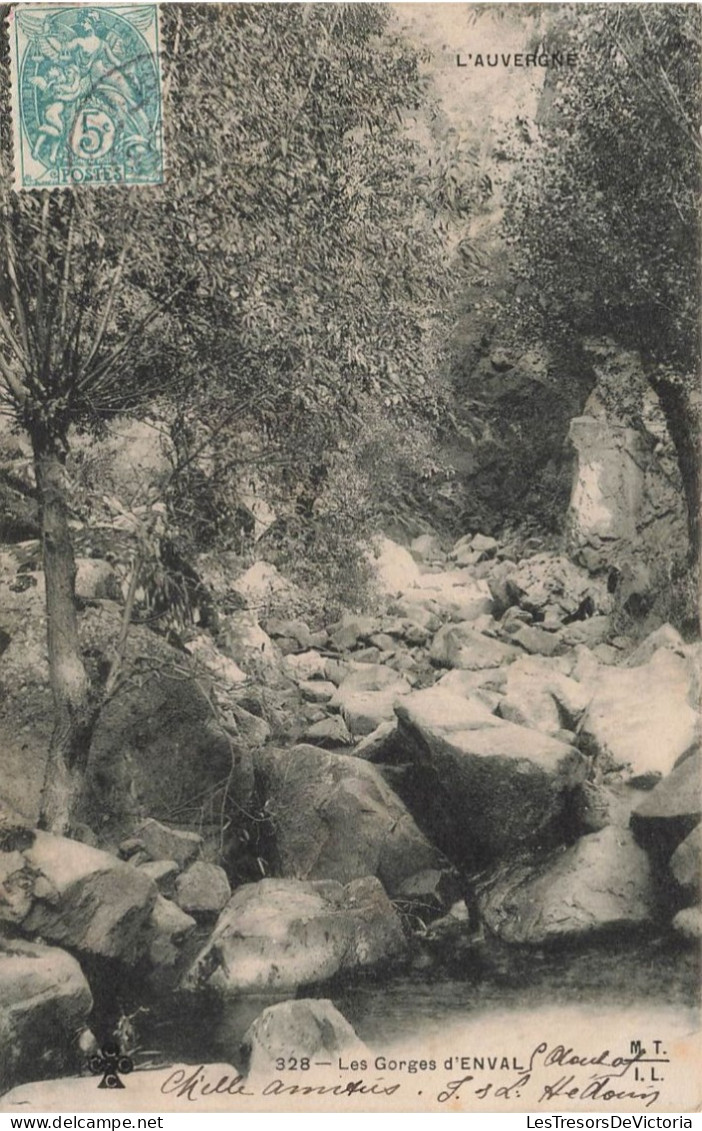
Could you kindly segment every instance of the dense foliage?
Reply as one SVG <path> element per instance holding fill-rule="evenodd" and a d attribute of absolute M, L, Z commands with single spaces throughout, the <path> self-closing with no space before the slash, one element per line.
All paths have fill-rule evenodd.
<path fill-rule="evenodd" d="M 190 245 L 205 267 L 183 313 L 199 364 L 173 426 L 180 460 L 174 502 L 184 521 L 193 498 L 211 497 L 209 510 L 194 508 L 199 540 L 237 543 L 236 484 L 254 479 L 284 518 L 292 544 L 317 558 L 331 536 L 328 522 L 319 523 L 319 512 L 337 511 L 336 523 L 346 526 L 345 558 L 388 486 L 369 475 L 362 452 L 379 410 L 393 423 L 395 448 L 422 450 L 422 428 L 435 426 L 444 410 L 444 393 L 437 377 L 440 330 L 449 317 L 447 261 L 436 223 L 444 206 L 442 168 L 403 129 L 403 114 L 424 98 L 416 54 L 387 34 L 387 13 L 375 7 L 255 6 L 200 10 L 196 20 L 185 7 L 175 14 L 178 61 L 202 52 L 203 36 L 208 46 L 199 68 L 175 64 L 169 98 L 186 142 L 177 148 L 185 163 L 174 178 L 175 226 L 171 248 Z M 334 489 L 341 476 L 360 482 L 358 494 Z M 429 469 L 418 457 L 418 471 Z"/>
<path fill-rule="evenodd" d="M 417 58 L 412 51 L 385 35 L 386 14 L 375 6 L 167 6 L 163 15 L 168 184 L 127 193 L 117 188 L 19 196 L 9 192 L 9 115 L 3 112 L 4 210 L 13 246 L 22 320 L 27 324 L 33 371 L 43 371 L 53 391 L 35 391 L 50 412 L 67 395 L 69 421 L 92 422 L 158 390 L 187 386 L 212 394 L 211 408 L 221 425 L 221 397 L 237 394 L 228 407 L 232 417 L 246 408 L 274 435 L 315 414 L 319 425 L 340 428 L 343 414 L 358 410 L 362 394 L 380 395 L 388 408 L 435 416 L 437 395 L 427 377 L 433 355 L 432 323 L 446 293 L 445 261 L 431 221 L 440 185 L 427 175 L 427 161 L 401 127 L 402 113 L 423 97 Z M 15 310 L 4 302 L 6 347 L 20 331 Z M 170 321 L 157 321 L 156 311 L 168 311 Z M 11 295 L 11 278 L 4 278 L 4 293 Z M 46 357 L 33 350 L 39 337 Z"/>
<path fill-rule="evenodd" d="M 700 472 L 699 440 L 700 274 L 700 190 L 702 186 L 702 104 L 699 97 L 702 13 L 697 5 L 619 5 L 565 6 L 548 34 L 555 45 L 577 52 L 577 66 L 549 74 L 539 122 L 519 151 L 519 167 L 511 186 L 508 222 L 518 281 L 516 307 L 522 329 L 558 346 L 590 334 L 609 335 L 616 343 L 640 351 L 651 383 L 658 392 L 678 454 L 687 496 L 692 544 L 699 544 Z"/>
<path fill-rule="evenodd" d="M 530 311 L 550 336 L 575 332 L 611 333 L 622 342 L 643 350 L 654 361 L 687 372 L 696 368 L 699 354 L 700 192 L 702 106 L 699 97 L 699 62 L 702 45 L 702 12 L 694 5 L 595 5 L 563 17 L 552 33 L 577 53 L 578 64 L 549 76 L 539 128 L 524 148 L 518 176 L 513 179 L 510 224 L 521 277 L 531 286 Z"/>

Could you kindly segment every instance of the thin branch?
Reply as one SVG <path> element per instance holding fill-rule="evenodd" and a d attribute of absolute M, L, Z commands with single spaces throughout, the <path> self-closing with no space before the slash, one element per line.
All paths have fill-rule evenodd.
<path fill-rule="evenodd" d="M 640 17 L 652 49 L 653 55 L 657 62 L 661 77 L 667 90 L 671 97 L 674 105 L 677 109 L 691 139 L 698 149 L 702 149 L 702 141 L 698 135 L 693 122 L 689 119 L 683 107 L 664 67 L 660 60 L 659 52 L 642 9 L 638 7 L 637 12 Z"/>
<path fill-rule="evenodd" d="M 8 317 L 1 304 L 0 307 L 0 330 L 6 339 L 8 345 L 12 351 L 21 367 L 26 371 L 28 368 L 28 359 L 21 345 L 16 338 Z"/>
<path fill-rule="evenodd" d="M 92 370 L 88 370 L 78 382 L 78 387 L 81 391 L 88 389 L 94 393 L 107 378 L 111 377 L 113 369 L 117 363 L 125 354 L 133 343 L 146 328 L 160 315 L 165 311 L 170 303 L 194 281 L 190 279 L 155 304 L 154 308 L 134 324 L 119 346 L 114 349 L 105 359 Z"/>
<path fill-rule="evenodd" d="M 6 263 L 14 312 L 22 347 L 24 354 L 23 364 L 28 370 L 31 366 L 31 353 L 29 337 L 27 312 L 23 301 L 18 279 L 16 267 L 16 248 L 8 210 L 6 205 L 3 209 L 4 230 L 7 256 Z"/>
<path fill-rule="evenodd" d="M 143 563 L 139 554 L 134 561 L 120 627 L 120 632 L 115 647 L 115 658 L 110 668 L 104 691 L 104 703 L 112 697 L 117 687 L 124 661 L 126 645 L 134 608 L 140 572 Z"/>
<path fill-rule="evenodd" d="M 614 32 L 610 32 L 614 44 L 626 61 L 634 75 L 658 105 L 672 123 L 698 151 L 702 151 L 702 139 L 691 133 L 687 126 L 687 119 L 682 123 L 676 113 L 672 113 L 668 102 L 661 94 L 658 88 L 650 83 L 635 64 L 632 58 Z"/>
<path fill-rule="evenodd" d="M 301 100 L 300 101 L 287 125 L 283 135 L 288 139 L 295 124 L 301 113 L 305 103 L 312 89 L 322 55 L 322 48 L 321 45 L 313 61 L 307 84 Z M 341 7 L 337 6 L 330 24 L 326 31 L 326 40 L 330 41 L 336 25 L 341 15 Z"/>
<path fill-rule="evenodd" d="M 239 401 L 225 416 L 221 417 L 216 425 L 210 429 L 206 438 L 189 454 L 187 458 L 175 466 L 166 481 L 166 486 L 170 483 L 176 474 L 179 474 L 205 452 L 210 443 L 246 409 L 250 409 L 271 395 L 266 389 L 259 391 L 258 396 L 252 395 Z M 300 386 L 298 385 L 282 390 L 272 403 L 288 395 Z"/>
<path fill-rule="evenodd" d="M 69 223 L 63 259 L 62 274 L 58 300 L 59 314 L 59 343 L 63 342 L 66 325 L 68 308 L 68 297 L 74 228 L 75 213 L 74 196 L 71 194 L 69 205 Z"/>
<path fill-rule="evenodd" d="M 48 191 L 44 190 L 42 194 L 41 222 L 40 229 L 36 295 L 35 300 L 37 341 L 40 367 L 42 371 L 46 368 L 46 347 L 49 334 L 44 322 L 44 304 L 46 292 L 50 196 Z"/>
<path fill-rule="evenodd" d="M 25 403 L 28 393 L 27 389 L 21 380 L 14 372 L 0 353 L 0 371 L 10 393 L 20 407 Z"/>
<path fill-rule="evenodd" d="M 88 355 L 78 374 L 79 381 L 84 376 L 90 365 L 99 351 L 110 320 L 115 299 L 123 273 L 127 253 L 131 241 L 127 239 L 120 254 L 117 265 L 113 274 L 103 316 Z"/>
<path fill-rule="evenodd" d="M 169 95 L 173 77 L 176 72 L 176 62 L 179 53 L 180 41 L 183 25 L 182 7 L 177 6 L 177 15 L 176 30 L 173 43 L 173 48 L 169 62 L 169 69 L 163 87 L 163 100 L 165 105 L 165 103 Z"/>

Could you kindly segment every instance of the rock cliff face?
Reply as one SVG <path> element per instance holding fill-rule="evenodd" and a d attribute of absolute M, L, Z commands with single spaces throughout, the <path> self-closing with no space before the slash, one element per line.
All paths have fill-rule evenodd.
<path fill-rule="evenodd" d="M 394 7 L 401 32 L 432 52 L 423 66 L 439 106 L 430 121 L 420 117 L 411 124 L 423 141 L 452 156 L 454 175 L 471 188 L 471 216 L 448 217 L 463 300 L 453 336 L 453 383 L 459 434 L 446 442 L 445 457 L 457 471 L 452 498 L 466 525 L 493 532 L 529 518 L 553 531 L 562 532 L 570 494 L 569 544 L 581 563 L 596 570 L 635 564 L 675 545 L 683 554 L 686 540 L 683 499 L 675 458 L 655 394 L 648 388 L 638 358 L 604 344 L 572 340 L 555 355 L 543 341 L 524 342 L 514 330 L 510 248 L 502 228 L 506 190 L 516 167 L 515 146 L 507 140 L 520 122 L 526 150 L 554 114 L 554 87 L 539 68 L 494 68 L 456 65 L 482 51 L 525 52 L 558 15 L 520 11 L 517 19 L 487 7 L 478 15 L 465 4 L 425 7 L 403 3 Z M 637 575 L 625 600 L 642 584 Z"/>
<path fill-rule="evenodd" d="M 423 66 L 438 103 L 429 121 L 420 117 L 413 125 L 424 142 L 435 145 L 441 161 L 451 154 L 452 172 L 470 196 L 470 215 L 448 216 L 445 222 L 452 236 L 460 294 L 458 316 L 451 344 L 454 357 L 452 374 L 459 434 L 445 442 L 445 456 L 456 471 L 452 498 L 465 526 L 492 532 L 529 514 L 557 529 L 567 506 L 571 459 L 564 446 L 570 419 L 580 412 L 594 381 L 592 369 L 576 345 L 568 358 L 552 358 L 542 343 L 517 341 L 511 319 L 500 313 L 514 285 L 510 277 L 510 249 L 501 230 L 507 184 L 515 166 L 508 135 L 518 119 L 528 133 L 544 104 L 544 68 L 459 66 L 457 60 L 491 52 L 514 53 L 530 51 L 549 17 L 520 10 L 517 18 L 486 5 L 479 11 L 466 4 L 437 5 L 394 4 L 398 28 L 432 54 Z"/>
<path fill-rule="evenodd" d="M 604 342 L 590 344 L 598 383 L 586 403 L 582 414 L 571 421 L 569 437 L 575 456 L 574 478 L 567 520 L 568 546 L 572 557 L 591 571 L 618 570 L 622 603 L 641 601 L 650 585 L 652 569 L 664 569 L 675 556 L 681 557 L 687 550 L 687 532 L 683 490 L 674 450 L 656 394 L 648 385 L 638 357 Z"/>

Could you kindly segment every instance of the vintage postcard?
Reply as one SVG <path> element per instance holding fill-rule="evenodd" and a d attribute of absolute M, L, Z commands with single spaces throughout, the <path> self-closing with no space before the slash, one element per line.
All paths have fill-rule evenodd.
<path fill-rule="evenodd" d="M 5 4 L 0 64 L 0 1113 L 128 1113 L 238 1112 L 529 1112 L 535 1116 L 636 1114 L 639 1126 L 689 1127 L 700 1106 L 700 515 L 701 499 L 700 264 L 702 8 L 695 4 L 246 4 L 98 4 Z"/>

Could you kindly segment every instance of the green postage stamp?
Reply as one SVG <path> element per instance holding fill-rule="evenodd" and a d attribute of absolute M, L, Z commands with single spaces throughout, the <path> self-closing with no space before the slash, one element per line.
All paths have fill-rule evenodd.
<path fill-rule="evenodd" d="M 95 7 L 33 4 L 13 7 L 9 19 L 12 66 L 14 153 L 14 182 L 16 190 L 118 184 L 134 185 L 162 183 L 164 170 L 158 12 L 157 5 Z"/>

